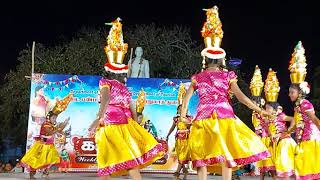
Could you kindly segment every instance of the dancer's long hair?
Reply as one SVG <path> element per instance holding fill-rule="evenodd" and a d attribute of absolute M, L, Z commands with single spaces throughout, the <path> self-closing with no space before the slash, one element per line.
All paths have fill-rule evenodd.
<path fill-rule="evenodd" d="M 206 69 L 208 68 L 210 64 L 217 64 L 219 68 L 219 69 L 224 70 L 222 69 L 226 69 L 228 70 L 227 68 L 223 63 L 224 60 L 225 62 L 225 58 L 219 59 L 215 59 L 207 58 L 206 56 L 205 61 L 205 69 Z"/>
<path fill-rule="evenodd" d="M 122 83 L 125 83 L 125 79 L 127 75 L 127 73 L 119 73 L 121 74 L 114 73 L 107 71 L 103 73 L 103 77 L 107 79 L 114 80 L 116 80 Z"/>

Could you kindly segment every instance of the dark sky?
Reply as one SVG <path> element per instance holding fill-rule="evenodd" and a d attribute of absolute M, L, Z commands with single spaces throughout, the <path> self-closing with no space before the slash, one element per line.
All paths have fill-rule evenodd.
<path fill-rule="evenodd" d="M 58 42 L 62 37 L 69 38 L 83 26 L 96 27 L 102 27 L 104 23 L 110 21 L 119 16 L 123 19 L 124 29 L 126 25 L 157 23 L 163 25 L 181 24 L 191 28 L 193 37 L 199 44 L 203 42 L 200 31 L 205 18 L 205 12 L 201 10 L 218 4 L 224 32 L 223 46 L 231 56 L 243 59 L 242 69 L 251 75 L 255 64 L 260 64 L 265 76 L 268 68 L 271 67 L 278 71 L 280 82 L 287 87 L 289 74 L 287 68 L 294 47 L 299 40 L 303 42 L 306 52 L 309 70 L 308 79 L 312 78 L 312 68 L 320 64 L 319 26 L 320 14 L 315 1 L 279 0 L 270 0 L 264 1 L 254 0 L 250 1 L 230 0 L 213 1 L 205 0 L 122 0 L 88 1 L 73 1 L 68 3 L 57 1 L 44 1 L 40 2 L 30 1 L 10 1 L 10 4 L 0 4 L 0 16 L 1 26 L 0 30 L 1 77 L 17 64 L 16 58 L 20 50 L 24 48 L 34 40 L 43 44 L 52 45 Z"/>

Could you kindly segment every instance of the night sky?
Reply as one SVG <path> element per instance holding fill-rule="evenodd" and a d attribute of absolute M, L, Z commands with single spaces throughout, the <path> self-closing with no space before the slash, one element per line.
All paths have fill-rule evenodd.
<path fill-rule="evenodd" d="M 191 28 L 192 37 L 199 42 L 199 46 L 203 41 L 200 32 L 202 25 L 205 20 L 205 13 L 201 8 L 210 8 L 218 4 L 221 19 L 223 24 L 224 35 L 222 47 L 228 51 L 232 57 L 236 57 L 245 60 L 240 68 L 251 76 L 255 64 L 260 64 L 265 79 L 268 68 L 272 66 L 277 72 L 285 94 L 289 80 L 288 64 L 294 47 L 299 40 L 303 42 L 306 52 L 308 67 L 308 80 L 312 79 L 312 68 L 320 64 L 319 26 L 320 14 L 315 1 L 279 0 L 258 1 L 260 0 L 245 1 L 227 0 L 223 1 L 195 0 L 148 0 L 131 0 L 115 1 L 106 0 L 104 1 L 74 1 L 69 3 L 57 1 L 32 2 L 28 1 L 18 2 L 10 1 L 12 4 L 2 4 L 0 12 L 1 29 L 0 27 L 1 77 L 17 65 L 18 52 L 34 41 L 48 45 L 53 45 L 63 39 L 70 39 L 82 26 L 95 27 L 103 27 L 105 22 L 109 22 L 119 16 L 123 19 L 124 28 L 128 25 L 155 23 L 161 25 L 181 24 Z"/>

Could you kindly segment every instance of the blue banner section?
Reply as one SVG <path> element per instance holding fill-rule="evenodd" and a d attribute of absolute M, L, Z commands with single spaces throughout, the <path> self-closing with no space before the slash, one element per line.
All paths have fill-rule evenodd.
<path fill-rule="evenodd" d="M 33 74 L 31 86 L 30 103 L 30 109 L 28 126 L 27 149 L 31 146 L 35 137 L 39 136 L 41 125 L 45 119 L 46 114 L 50 111 L 57 101 L 61 100 L 69 94 L 73 92 L 73 98 L 66 110 L 58 116 L 57 122 L 62 122 L 66 119 L 70 118 L 70 122 L 68 126 L 62 134 L 56 134 L 56 138 L 55 145 L 62 154 L 68 153 L 70 159 L 63 159 L 60 167 L 68 166 L 69 170 L 86 169 L 93 169 L 96 167 L 95 160 L 95 155 L 94 140 L 89 138 L 88 128 L 96 116 L 99 106 L 98 99 L 99 81 L 102 77 L 96 76 L 68 75 L 44 74 Z M 164 141 L 173 122 L 173 117 L 176 116 L 178 103 L 177 99 L 180 82 L 184 84 L 187 89 L 190 84 L 190 80 L 172 79 L 151 79 L 128 79 L 126 84 L 132 94 L 133 101 L 137 100 L 139 92 L 143 89 L 146 93 L 146 103 L 143 114 L 141 125 L 149 131 L 159 142 Z M 175 140 L 173 132 L 168 143 L 169 153 L 160 161 L 146 169 L 155 170 L 166 171 L 175 169 L 177 165 L 177 160 L 173 152 Z M 197 96 L 192 96 L 189 108 L 189 114 L 195 116 L 198 100 Z M 81 148 L 86 146 L 86 149 Z"/>

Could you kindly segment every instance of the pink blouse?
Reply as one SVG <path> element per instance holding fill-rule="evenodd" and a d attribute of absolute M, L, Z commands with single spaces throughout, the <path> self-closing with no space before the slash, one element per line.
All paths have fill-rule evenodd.
<path fill-rule="evenodd" d="M 237 80 L 236 74 L 232 71 L 204 71 L 198 74 L 197 74 L 192 77 L 192 84 L 194 88 L 198 91 L 199 97 L 199 103 L 197 109 L 197 114 L 195 120 L 207 119 L 213 116 L 213 115 L 217 115 L 217 119 L 231 118 L 235 117 L 232 107 L 229 102 L 229 97 L 230 83 Z"/>
<path fill-rule="evenodd" d="M 320 132 L 318 128 L 308 116 L 306 113 L 306 112 L 310 111 L 314 112 L 314 108 L 313 105 L 307 100 L 305 99 L 301 101 L 299 107 L 297 108 L 295 108 L 295 120 L 297 128 L 296 133 L 297 137 L 299 134 L 299 132 L 302 128 L 302 138 L 300 138 L 304 141 L 312 139 L 315 140 L 320 140 Z M 300 120 L 296 118 L 297 116 L 298 118 L 297 113 L 299 114 L 300 112 L 302 120 Z"/>
<path fill-rule="evenodd" d="M 102 78 L 99 83 L 100 90 L 101 89 L 105 87 L 106 87 L 110 89 L 110 100 L 108 106 L 107 104 L 106 112 L 103 118 L 105 123 L 108 124 L 127 124 L 128 120 L 128 118 L 132 118 L 131 112 L 130 110 L 131 94 L 125 85 L 116 80 L 110 80 Z"/>
<path fill-rule="evenodd" d="M 189 125 L 185 123 L 180 121 L 180 116 L 175 116 L 173 119 L 173 120 L 176 125 L 177 129 L 175 137 L 178 139 L 187 139 L 188 137 L 188 136 L 190 129 L 190 125 Z M 187 114 L 186 118 L 191 122 L 192 120 L 192 116 L 188 116 Z"/>
<path fill-rule="evenodd" d="M 282 112 L 282 113 L 277 114 L 276 118 L 274 120 L 270 120 L 269 125 L 269 134 L 274 138 L 280 138 L 281 134 L 287 131 L 286 123 L 285 119 L 286 117 L 285 113 Z"/>
<path fill-rule="evenodd" d="M 253 113 L 252 115 L 252 119 L 255 130 L 255 132 L 258 136 L 262 138 L 263 137 L 268 137 L 269 135 L 268 127 L 268 123 L 266 123 L 262 116 L 261 116 L 257 113 Z"/>

